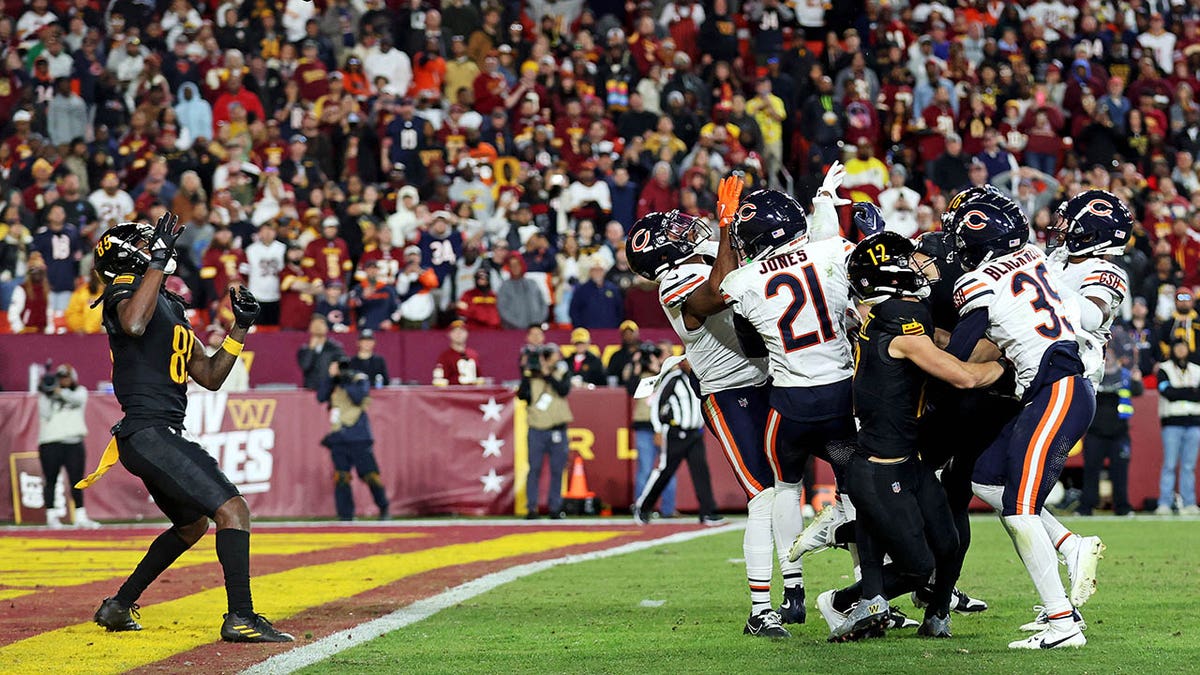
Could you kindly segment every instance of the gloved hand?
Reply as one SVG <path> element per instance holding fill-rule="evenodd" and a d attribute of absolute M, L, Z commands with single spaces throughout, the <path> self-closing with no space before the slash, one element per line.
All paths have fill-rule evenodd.
<path fill-rule="evenodd" d="M 724 178 L 719 182 L 717 211 L 719 227 L 723 228 L 732 223 L 740 202 L 740 196 L 744 187 L 743 172 L 734 172 L 729 176 Z"/>
<path fill-rule="evenodd" d="M 816 197 L 827 196 L 833 200 L 833 206 L 840 206 L 852 204 L 851 200 L 843 198 L 838 195 L 838 190 L 843 184 L 846 174 L 845 168 L 840 161 L 835 160 L 829 168 L 817 193 Z"/>
<path fill-rule="evenodd" d="M 254 296 L 244 287 L 234 287 L 230 286 L 230 293 L 231 307 L 235 317 L 235 323 L 239 328 L 248 329 L 254 324 L 260 312 L 260 305 Z"/>
<path fill-rule="evenodd" d="M 180 224 L 177 216 L 168 210 L 157 221 L 150 243 L 150 259 L 149 268 L 171 273 L 175 269 L 174 261 L 175 243 L 187 226 Z"/>

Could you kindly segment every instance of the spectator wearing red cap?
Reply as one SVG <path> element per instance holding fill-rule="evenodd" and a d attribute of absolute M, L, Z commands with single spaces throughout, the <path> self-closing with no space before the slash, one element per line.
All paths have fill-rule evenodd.
<path fill-rule="evenodd" d="M 449 326 L 447 334 L 449 344 L 447 349 L 440 354 L 434 364 L 434 384 L 451 385 L 471 385 L 479 383 L 483 371 L 481 367 L 479 352 L 467 346 L 469 332 L 463 320 L 454 320 Z"/>

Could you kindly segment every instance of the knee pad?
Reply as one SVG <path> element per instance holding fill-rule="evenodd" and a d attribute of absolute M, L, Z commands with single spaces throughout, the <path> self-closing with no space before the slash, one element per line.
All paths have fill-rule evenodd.
<path fill-rule="evenodd" d="M 747 507 L 748 517 L 752 518 L 756 515 L 763 517 L 769 518 L 770 516 L 772 505 L 776 496 L 774 487 L 767 487 L 749 500 Z"/>
<path fill-rule="evenodd" d="M 373 487 L 382 487 L 383 485 L 379 472 L 371 472 L 361 478 L 364 482 Z"/>
<path fill-rule="evenodd" d="M 350 472 L 346 471 L 335 471 L 334 476 L 334 482 L 335 486 L 348 486 L 352 484 L 352 480 Z"/>

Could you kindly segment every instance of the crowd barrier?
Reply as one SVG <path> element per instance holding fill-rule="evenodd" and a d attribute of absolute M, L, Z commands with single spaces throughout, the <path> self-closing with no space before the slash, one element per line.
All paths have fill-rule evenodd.
<path fill-rule="evenodd" d="M 524 410 L 510 389 L 498 387 L 413 387 L 374 390 L 369 412 L 376 439 L 375 449 L 396 515 L 468 514 L 481 515 L 523 514 L 526 473 Z M 328 427 L 328 413 L 310 392 L 260 390 L 242 394 L 196 391 L 190 394 L 186 426 L 190 434 L 210 452 L 247 497 L 253 512 L 260 517 L 317 518 L 334 516 L 332 464 L 320 441 Z M 584 459 L 589 486 L 603 502 L 621 511 L 632 501 L 636 453 L 628 427 L 629 401 L 623 389 L 602 389 L 573 391 L 570 399 L 576 418 L 569 431 L 570 448 Z M 0 445 L 6 456 L 0 466 L 0 485 L 11 486 L 12 499 L 0 501 L 0 521 L 13 521 L 19 512 L 27 522 L 41 522 L 41 472 L 36 458 L 38 425 L 37 398 L 35 394 L 0 393 Z M 1135 401 L 1130 491 L 1134 505 L 1156 495 L 1161 446 L 1156 415 L 1157 395 L 1152 391 Z M 88 512 L 93 518 L 132 520 L 161 517 L 140 482 L 118 465 L 86 492 Z M 121 413 L 114 396 L 94 393 L 88 402 L 87 470 L 95 466 Z M 745 498 L 714 438 L 707 434 L 708 455 L 718 507 L 729 512 L 744 509 Z M 680 469 L 677 503 L 681 511 L 695 511 L 696 505 L 687 470 Z M 370 518 L 374 509 L 365 487 L 357 481 L 354 488 L 359 515 Z M 817 462 L 817 483 L 833 483 L 827 465 Z M 1067 466 L 1079 466 L 1078 455 Z"/>

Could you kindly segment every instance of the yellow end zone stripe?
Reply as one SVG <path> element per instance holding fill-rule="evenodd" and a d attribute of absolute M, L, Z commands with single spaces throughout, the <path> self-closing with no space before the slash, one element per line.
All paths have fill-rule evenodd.
<path fill-rule="evenodd" d="M 59 673 L 122 673 L 219 640 L 220 619 L 226 608 L 225 588 L 217 587 L 174 600 L 141 608 L 142 632 L 108 633 L 89 621 L 44 633 L 0 648 L 0 673 L 35 673 L 52 662 Z M 277 623 L 302 611 L 371 590 L 414 575 L 442 568 L 544 552 L 568 546 L 600 543 L 629 533 L 620 531 L 553 531 L 508 535 L 489 540 L 464 543 L 399 554 L 379 554 L 348 561 L 310 565 L 252 579 L 256 609 Z M 284 631 L 303 633 L 304 626 L 280 625 Z M 90 616 L 95 607 L 77 607 L 79 616 Z"/>

